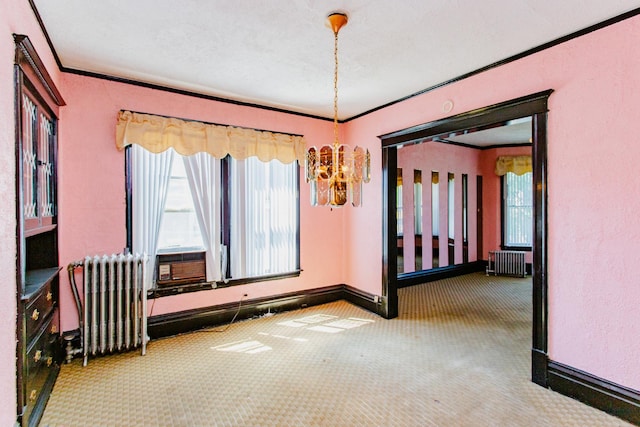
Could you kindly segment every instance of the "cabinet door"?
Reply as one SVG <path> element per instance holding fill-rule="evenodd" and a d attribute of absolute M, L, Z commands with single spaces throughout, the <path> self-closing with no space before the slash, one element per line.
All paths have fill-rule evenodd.
<path fill-rule="evenodd" d="M 25 90 L 22 94 L 21 116 L 22 158 L 22 199 L 23 205 L 24 227 L 27 230 L 39 227 L 38 210 L 37 179 L 38 178 L 37 167 L 38 127 L 38 110 L 37 105 L 29 94 Z"/>
<path fill-rule="evenodd" d="M 45 107 L 25 88 L 22 93 L 21 118 L 22 154 L 23 213 L 25 230 L 31 230 L 39 228 L 52 226 L 55 222 L 56 208 L 56 193 L 55 158 L 56 154 L 55 133 L 55 120 Z"/>

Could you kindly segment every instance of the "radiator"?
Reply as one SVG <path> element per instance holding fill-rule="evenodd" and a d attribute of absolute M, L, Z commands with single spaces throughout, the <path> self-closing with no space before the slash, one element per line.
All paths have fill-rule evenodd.
<path fill-rule="evenodd" d="M 83 268 L 83 299 L 81 307 L 75 280 L 71 280 L 78 307 L 78 312 L 83 314 L 80 318 L 81 342 L 83 357 L 83 365 L 86 366 L 88 357 L 130 350 L 139 347 L 143 356 L 146 352 L 147 334 L 147 295 L 144 285 L 145 266 L 147 257 L 144 255 L 120 254 L 87 257 L 82 261 L 74 263 L 68 267 Z"/>
<path fill-rule="evenodd" d="M 526 275 L 525 252 L 519 251 L 512 251 L 501 250 L 497 251 L 489 251 L 488 264 L 486 270 L 486 274 L 492 273 L 495 275 L 504 275 L 520 277 L 525 277 Z"/>

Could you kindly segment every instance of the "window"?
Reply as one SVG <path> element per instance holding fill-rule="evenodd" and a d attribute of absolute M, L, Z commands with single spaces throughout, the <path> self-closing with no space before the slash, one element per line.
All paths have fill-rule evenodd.
<path fill-rule="evenodd" d="M 507 172 L 503 177 L 503 198 L 504 202 L 503 211 L 503 248 L 531 249 L 533 240 L 533 220 L 532 173 L 528 172 L 521 175 L 517 175 L 511 172 Z"/>
<path fill-rule="evenodd" d="M 276 160 L 266 163 L 260 161 L 254 156 L 241 161 L 229 158 L 230 164 L 230 232 L 224 246 L 230 247 L 230 269 L 232 278 L 254 277 L 291 272 L 298 269 L 298 247 L 297 243 L 298 225 L 298 169 L 296 163 L 285 165 Z"/>
<path fill-rule="evenodd" d="M 276 159 L 266 163 L 254 157 L 239 161 L 228 156 L 221 160 L 203 152 L 185 157 L 170 149 L 156 155 L 134 143 L 128 151 L 129 164 L 127 172 L 130 205 L 129 246 L 135 252 L 142 252 L 141 248 L 154 259 L 157 253 L 185 253 L 200 250 L 206 253 L 206 281 L 221 284 L 235 284 L 287 275 L 299 272 L 299 170 L 297 161 L 285 165 Z M 154 271 L 155 266 L 152 261 L 149 270 Z M 147 286 L 153 280 L 149 276 Z"/>
<path fill-rule="evenodd" d="M 158 252 L 177 252 L 196 249 L 205 250 L 189 186 L 183 161 L 173 161 L 169 181 L 165 206 L 158 237 Z"/>

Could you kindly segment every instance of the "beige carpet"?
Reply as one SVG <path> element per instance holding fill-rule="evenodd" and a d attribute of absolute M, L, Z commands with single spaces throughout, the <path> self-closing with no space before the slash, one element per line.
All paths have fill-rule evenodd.
<path fill-rule="evenodd" d="M 146 357 L 136 352 L 92 359 L 85 368 L 78 359 L 63 367 L 40 425 L 59 426 L 399 426 L 629 426 L 630 424 L 530 382 L 531 281 L 473 274 L 400 290 L 400 317 L 388 321 L 343 301 L 233 324 L 223 332 L 197 332 L 150 342 Z"/>

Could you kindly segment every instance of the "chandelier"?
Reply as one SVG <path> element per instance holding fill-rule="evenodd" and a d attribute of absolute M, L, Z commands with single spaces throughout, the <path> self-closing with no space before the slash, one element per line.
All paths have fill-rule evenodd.
<path fill-rule="evenodd" d="M 312 206 L 330 206 L 334 207 L 346 205 L 350 200 L 353 206 L 362 206 L 362 183 L 370 182 L 370 155 L 368 150 L 357 146 L 352 149 L 347 145 L 340 144 L 338 134 L 338 32 L 348 21 L 347 15 L 343 13 L 332 13 L 327 18 L 328 22 L 334 33 L 334 126 L 334 140 L 333 145 L 325 145 L 319 148 L 312 146 L 307 150 L 305 163 L 306 173 L 306 180 L 310 185 L 310 200 Z"/>

